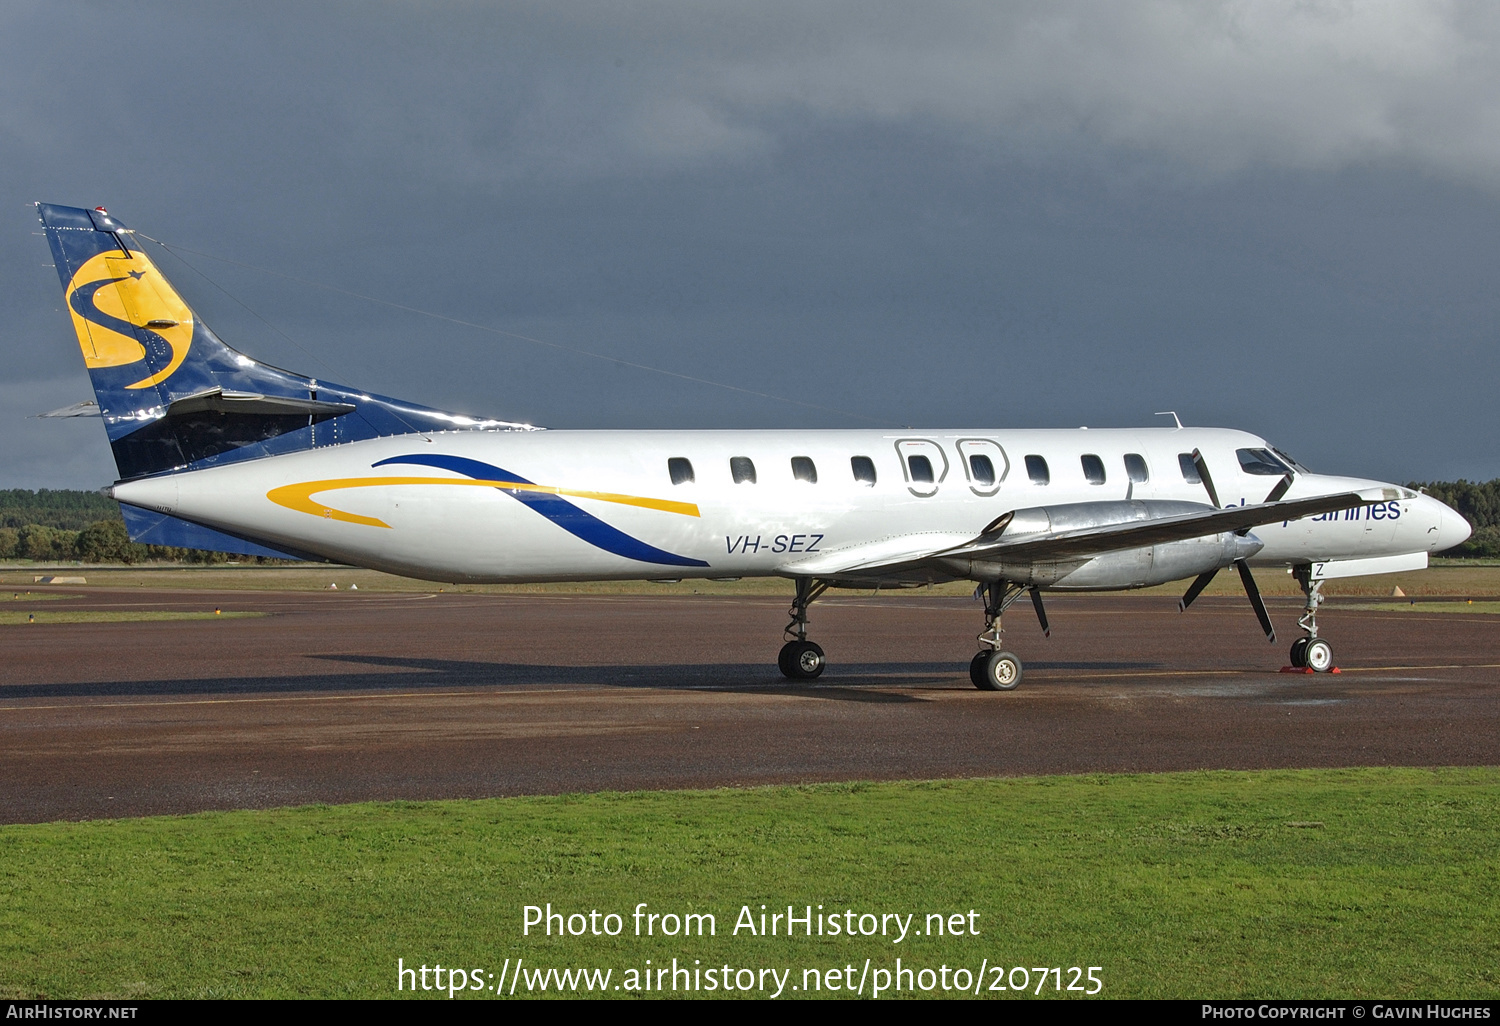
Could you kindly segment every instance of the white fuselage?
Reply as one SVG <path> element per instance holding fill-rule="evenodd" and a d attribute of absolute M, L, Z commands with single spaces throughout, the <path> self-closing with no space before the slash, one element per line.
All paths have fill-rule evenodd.
<path fill-rule="evenodd" d="M 1209 502 L 1203 484 L 1187 480 L 1178 457 L 1201 449 L 1223 505 L 1261 503 L 1281 476 L 1245 473 L 1235 451 L 1268 447 L 1258 436 L 1226 429 L 1154 428 L 990 431 L 479 431 L 406 435 L 362 441 L 116 485 L 115 498 L 279 547 L 409 576 L 442 581 L 484 582 L 794 575 L 835 562 L 840 551 L 930 552 L 968 541 L 1007 510 L 1130 498 Z M 1450 547 L 1468 535 L 1468 525 L 1444 504 L 1394 485 L 1298 471 L 1286 498 L 1374 490 L 1386 500 L 1353 511 L 1254 528 L 1264 546 L 1251 562 L 1278 565 L 1426 553 Z M 753 463 L 755 481 L 735 482 L 730 465 L 737 458 Z M 674 483 L 668 461 L 688 460 L 693 480 Z M 1085 476 L 1084 456 L 1096 456 L 1105 471 L 1102 484 Z M 1138 455 L 1146 470 L 1145 481 L 1130 480 L 1126 454 Z M 875 482 L 855 480 L 856 456 L 873 465 Z M 934 480 L 915 478 L 911 456 L 925 456 Z M 793 458 L 809 460 L 817 481 L 797 479 Z M 971 457 L 987 455 L 996 480 L 985 482 Z M 1045 459 L 1049 480 L 1039 484 L 1026 457 Z M 521 493 L 482 483 L 492 479 L 527 482 Z M 677 558 L 664 561 L 619 554 L 644 549 Z M 497 473 L 476 473 L 478 463 Z"/>

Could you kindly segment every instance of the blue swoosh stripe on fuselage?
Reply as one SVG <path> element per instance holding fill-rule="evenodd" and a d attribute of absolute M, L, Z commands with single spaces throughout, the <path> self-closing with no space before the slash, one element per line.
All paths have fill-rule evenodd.
<path fill-rule="evenodd" d="M 507 493 L 573 535 L 601 549 L 629 559 L 662 565 L 708 567 L 709 563 L 662 550 L 620 531 L 560 496 L 552 494 L 501 488 Z M 378 461 L 372 467 L 396 464 L 425 465 L 456 472 L 477 480 L 504 480 L 524 484 L 535 484 L 520 476 L 483 462 L 456 456 L 415 454 Z"/>

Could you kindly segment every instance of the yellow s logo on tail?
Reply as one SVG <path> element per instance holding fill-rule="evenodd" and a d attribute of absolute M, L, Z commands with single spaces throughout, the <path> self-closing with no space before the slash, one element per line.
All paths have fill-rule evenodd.
<path fill-rule="evenodd" d="M 134 390 L 157 385 L 172 375 L 187 356 L 193 333 L 193 313 L 150 261 L 142 252 L 113 250 L 93 256 L 81 266 L 66 288 L 73 323 L 88 369 L 123 366 L 147 360 L 147 349 L 141 338 L 159 337 L 170 350 L 170 358 L 162 369 L 124 387 Z"/>

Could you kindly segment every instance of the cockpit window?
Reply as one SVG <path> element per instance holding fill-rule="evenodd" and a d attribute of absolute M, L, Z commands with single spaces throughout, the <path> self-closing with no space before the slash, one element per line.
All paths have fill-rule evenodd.
<path fill-rule="evenodd" d="M 1242 448 L 1235 451 L 1243 471 L 1248 474 L 1262 476 L 1282 476 L 1291 472 L 1291 468 L 1268 449 L 1260 448 Z"/>
<path fill-rule="evenodd" d="M 1312 473 L 1310 471 L 1282 450 L 1273 446 L 1271 451 L 1294 469 L 1302 473 Z"/>

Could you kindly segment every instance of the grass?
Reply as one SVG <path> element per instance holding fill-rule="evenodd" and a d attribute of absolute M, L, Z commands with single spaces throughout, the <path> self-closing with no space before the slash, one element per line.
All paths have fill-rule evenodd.
<path fill-rule="evenodd" d="M 17 625 L 175 621 L 180 620 L 208 620 L 265 616 L 265 612 L 235 611 L 220 613 L 209 611 L 176 611 L 142 610 L 107 611 L 72 610 L 27 612 L 12 610 L 0 610 L 0 626 Z"/>
<path fill-rule="evenodd" d="M 1500 987 L 1500 769 L 1355 769 L 885 783 L 319 807 L 0 828 L 0 997 L 395 997 L 396 962 L 480 968 L 498 974 L 507 958 L 548 967 L 639 968 L 646 960 L 740 967 L 815 968 L 918 966 L 1101 966 L 1106 997 L 1497 997 Z M 742 905 L 882 913 L 978 912 L 979 937 L 832 938 L 732 936 Z M 522 937 L 522 907 L 549 903 L 562 912 L 617 912 L 627 925 L 621 937 Z M 629 913 L 641 901 L 657 912 L 712 912 L 718 936 L 690 939 L 631 936 Z"/>

